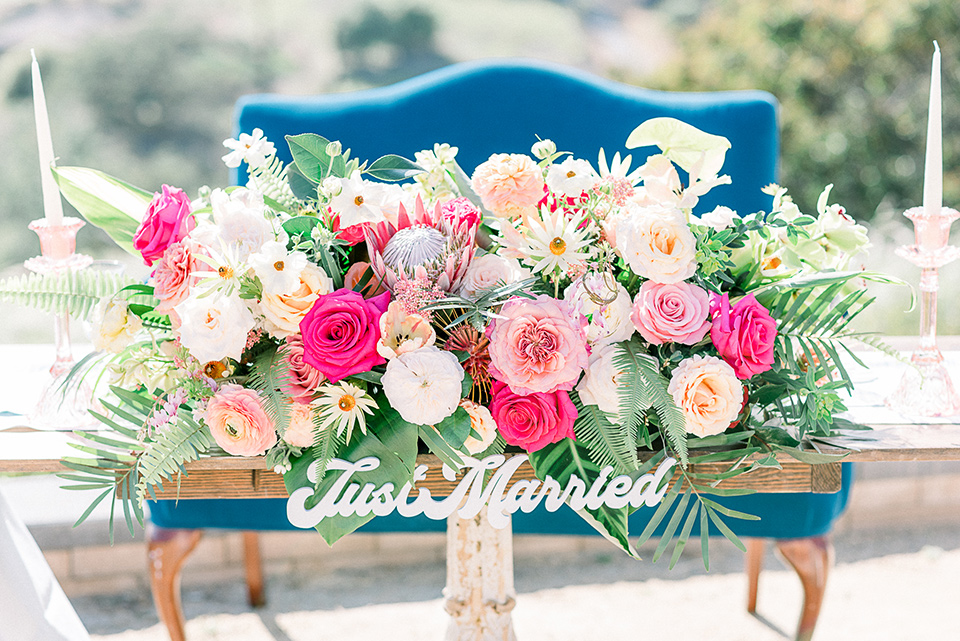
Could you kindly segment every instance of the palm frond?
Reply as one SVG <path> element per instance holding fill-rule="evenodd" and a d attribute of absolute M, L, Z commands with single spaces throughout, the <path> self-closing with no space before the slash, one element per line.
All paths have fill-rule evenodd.
<path fill-rule="evenodd" d="M 316 462 L 316 477 L 315 488 L 319 489 L 324 478 L 330 461 L 337 456 L 340 449 L 345 443 L 343 435 L 332 425 L 324 426 L 320 413 L 316 412 L 313 417 L 314 427 L 314 440 L 310 452 L 310 458 Z"/>
<path fill-rule="evenodd" d="M 155 437 L 149 448 L 141 456 L 138 463 L 139 479 L 136 485 L 136 496 L 138 504 L 143 502 L 154 486 L 162 486 L 163 481 L 172 479 L 174 475 L 184 472 L 184 464 L 196 459 L 214 445 L 214 440 L 208 428 L 194 419 L 189 410 L 181 407 L 176 419 Z"/>
<path fill-rule="evenodd" d="M 617 474 L 628 474 L 638 469 L 639 465 L 637 457 L 635 432 L 633 436 L 626 430 L 611 423 L 597 405 L 584 405 L 577 392 L 573 392 L 570 396 L 579 414 L 573 429 L 578 441 L 585 446 L 593 458 L 602 466 L 611 465 Z"/>
<path fill-rule="evenodd" d="M 91 270 L 78 270 L 55 274 L 42 274 L 30 273 L 0 281 L 0 302 L 11 303 L 52 313 L 69 313 L 72 317 L 83 320 L 88 320 L 92 312 L 103 298 L 113 296 L 124 287 L 134 282 L 131 278 L 118 274 Z"/>

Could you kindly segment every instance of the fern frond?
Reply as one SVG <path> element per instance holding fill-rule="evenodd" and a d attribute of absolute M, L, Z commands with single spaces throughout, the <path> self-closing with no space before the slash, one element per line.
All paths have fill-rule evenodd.
<path fill-rule="evenodd" d="M 86 270 L 79 270 L 55 274 L 44 275 L 32 273 L 6 279 L 0 282 L 0 302 L 11 303 L 52 313 L 69 313 L 72 317 L 83 320 L 89 319 L 93 310 L 103 298 L 115 295 L 122 288 L 134 282 L 131 278 L 118 274 L 100 271 Z"/>
<path fill-rule="evenodd" d="M 326 472 L 330 460 L 336 457 L 340 449 L 345 443 L 343 434 L 338 432 L 333 425 L 324 426 L 322 417 L 319 412 L 315 412 L 313 417 L 314 427 L 314 442 L 309 454 L 316 463 L 316 479 L 315 488 L 319 489 Z"/>
<path fill-rule="evenodd" d="M 288 365 L 280 348 L 266 350 L 254 359 L 254 366 L 246 384 L 250 388 L 256 390 L 260 394 L 266 413 L 274 423 L 278 433 L 282 436 L 288 428 L 290 419 L 289 400 L 282 391 L 289 378 Z"/>
<path fill-rule="evenodd" d="M 628 474 L 637 470 L 639 466 L 636 449 L 636 435 L 632 436 L 624 429 L 611 423 L 597 405 L 584 405 L 578 394 L 575 392 L 570 395 L 578 413 L 574 429 L 577 440 L 585 446 L 595 460 L 601 467 L 609 465 L 614 467 L 615 474 Z"/>
<path fill-rule="evenodd" d="M 254 169 L 249 169 L 248 187 L 262 193 L 265 197 L 273 200 L 289 210 L 296 211 L 298 207 L 298 200 L 291 189 L 287 180 L 287 171 L 283 162 L 274 155 L 268 164 Z"/>
<path fill-rule="evenodd" d="M 141 505 L 154 485 L 162 485 L 163 480 L 169 480 L 176 474 L 183 471 L 184 464 L 196 459 L 214 445 L 214 440 L 208 428 L 195 420 L 188 410 L 182 408 L 178 413 L 177 419 L 160 433 L 141 456 L 138 465 L 139 479 L 136 486 L 136 502 Z"/>

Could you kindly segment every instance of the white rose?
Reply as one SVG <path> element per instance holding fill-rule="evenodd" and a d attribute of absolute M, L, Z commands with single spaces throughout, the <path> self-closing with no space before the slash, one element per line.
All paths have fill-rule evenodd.
<path fill-rule="evenodd" d="M 615 365 L 614 360 L 618 349 L 615 344 L 609 343 L 593 351 L 590 356 L 584 377 L 576 387 L 583 404 L 595 405 L 602 411 L 606 413 L 612 422 L 620 424 L 619 399 L 618 389 L 623 372 Z"/>
<path fill-rule="evenodd" d="M 587 341 L 592 345 L 620 342 L 629 339 L 633 334 L 635 329 L 631 321 L 632 305 L 629 293 L 622 285 L 600 274 L 592 273 L 573 282 L 564 292 L 564 297 L 571 307 L 590 320 L 586 328 Z M 609 303 L 602 304 L 589 295 L 591 291 L 602 300 L 606 300 L 615 294 L 615 298 Z"/>
<path fill-rule="evenodd" d="M 130 312 L 126 302 L 120 300 L 108 299 L 99 306 L 95 323 L 97 328 L 97 333 L 94 339 L 94 347 L 99 350 L 104 350 L 114 353 L 119 353 L 133 342 L 137 333 L 142 329 L 142 322 L 140 318 Z"/>
<path fill-rule="evenodd" d="M 730 365 L 717 357 L 696 355 L 684 360 L 674 371 L 667 389 L 676 404 L 684 413 L 687 432 L 698 437 L 703 437 L 722 433 L 737 419 L 743 404 L 743 386 Z"/>
<path fill-rule="evenodd" d="M 545 181 L 551 191 L 569 196 L 577 197 L 595 187 L 600 179 L 588 161 L 569 157 L 562 162 L 551 165 L 548 170 Z"/>
<path fill-rule="evenodd" d="M 461 398 L 462 384 L 465 374 L 455 355 L 434 346 L 430 346 L 400 355 L 390 360 L 381 381 L 386 397 L 405 421 L 420 425 L 435 425 L 455 412 Z"/>
<path fill-rule="evenodd" d="M 264 243 L 274 240 L 274 232 L 270 223 L 266 218 L 266 207 L 261 193 L 244 188 L 237 188 L 229 194 L 221 189 L 216 189 L 211 193 L 210 200 L 214 216 L 215 230 L 200 229 L 206 225 L 198 226 L 194 233 L 200 230 L 203 244 L 213 247 L 217 247 L 217 241 L 209 239 L 210 233 L 215 234 L 214 238 L 228 247 L 234 247 L 237 251 L 237 257 L 241 262 L 246 260 L 249 255 L 260 250 Z"/>
<path fill-rule="evenodd" d="M 221 359 L 228 357 L 239 360 L 246 343 L 248 332 L 253 329 L 255 322 L 253 315 L 241 299 L 237 296 L 225 296 L 221 294 L 215 294 L 202 297 L 190 296 L 182 303 L 176 306 L 175 310 L 181 320 L 179 335 L 181 343 L 202 363 Z"/>
<path fill-rule="evenodd" d="M 475 299 L 483 293 L 483 291 L 511 284 L 530 276 L 530 271 L 522 267 L 516 259 L 503 257 L 496 254 L 488 253 L 473 259 L 466 272 L 460 294 L 469 299 Z"/>
<path fill-rule="evenodd" d="M 464 398 L 459 405 L 466 410 L 471 420 L 471 429 L 481 435 L 479 439 L 470 434 L 464 442 L 464 447 L 469 454 L 474 455 L 483 452 L 493 443 L 497 435 L 497 425 L 490 412 L 487 408 Z"/>
<path fill-rule="evenodd" d="M 693 276 L 697 269 L 696 254 L 696 239 L 686 222 L 682 212 L 676 209 L 656 206 L 642 207 L 628 202 L 629 211 L 627 215 L 617 219 L 615 227 L 616 248 L 635 274 L 659 283 L 670 284 L 677 283 Z"/>
<path fill-rule="evenodd" d="M 703 215 L 700 219 L 701 224 L 711 227 L 717 231 L 722 231 L 733 226 L 735 220 L 739 218 L 738 214 L 733 210 L 725 206 L 718 206 L 713 210 Z"/>

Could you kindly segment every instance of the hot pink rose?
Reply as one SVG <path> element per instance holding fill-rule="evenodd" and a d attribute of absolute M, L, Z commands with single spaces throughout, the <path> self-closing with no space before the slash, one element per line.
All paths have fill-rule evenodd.
<path fill-rule="evenodd" d="M 217 444 L 227 453 L 238 456 L 256 456 L 264 453 L 278 441 L 274 425 L 264 410 L 258 394 L 254 391 L 235 384 L 228 384 L 221 387 L 209 402 L 204 414 L 204 418 Z"/>
<path fill-rule="evenodd" d="M 573 426 L 577 416 L 577 410 L 566 391 L 558 391 L 551 393 L 534 393 L 526 395 L 516 394 L 503 382 L 493 381 L 490 410 L 499 431 L 508 444 L 518 446 L 529 452 L 534 452 L 568 437 L 575 438 Z"/>
<path fill-rule="evenodd" d="M 648 280 L 643 283 L 634 301 L 631 317 L 633 324 L 647 342 L 657 345 L 668 343 L 677 343 L 692 345 L 703 339 L 712 326 L 709 317 L 710 308 L 708 292 L 698 286 L 682 282 L 674 284 L 663 284 Z"/>
<path fill-rule="evenodd" d="M 571 389 L 587 365 L 588 358 L 586 338 L 582 326 L 561 306 L 561 302 L 546 295 L 539 295 L 535 299 L 513 298 L 504 305 L 497 319 L 487 330 L 490 341 L 491 373 L 493 377 L 507 384 L 518 394 L 546 393 Z"/>
<path fill-rule="evenodd" d="M 287 377 L 284 390 L 296 403 L 308 404 L 312 399 L 313 392 L 325 381 L 322 373 L 304 361 L 304 348 L 301 336 L 297 334 L 286 337 L 286 345 L 283 349 L 283 354 L 288 364 Z"/>
<path fill-rule="evenodd" d="M 143 257 L 145 264 L 150 266 L 163 255 L 168 247 L 184 238 L 197 225 L 190 213 L 190 199 L 182 190 L 163 185 L 161 193 L 156 193 L 144 217 L 133 238 L 133 246 Z"/>
<path fill-rule="evenodd" d="M 376 344 L 380 337 L 379 320 L 389 304 L 389 291 L 365 301 L 360 293 L 345 289 L 341 289 L 319 297 L 299 325 L 304 348 L 303 360 L 321 372 L 332 382 L 336 382 L 352 374 L 368 371 L 387 361 L 377 353 Z"/>
<path fill-rule="evenodd" d="M 172 312 L 174 307 L 188 298 L 190 287 L 197 281 L 191 276 L 202 267 L 197 256 L 203 253 L 201 244 L 192 241 L 189 237 L 169 246 L 164 253 L 153 274 L 155 285 L 154 294 L 160 301 L 156 308 L 157 312 L 168 314 Z"/>
<path fill-rule="evenodd" d="M 721 297 L 715 297 L 712 302 L 713 318 L 711 330 L 711 339 L 720 354 L 727 363 L 732 366 L 738 378 L 744 380 L 770 369 L 774 361 L 774 344 L 777 334 L 776 323 L 767 310 L 751 294 L 743 298 L 731 307 L 728 294 L 724 293 Z"/>
<path fill-rule="evenodd" d="M 468 227 L 474 227 L 480 224 L 482 213 L 465 197 L 460 197 L 446 202 L 441 206 L 441 216 L 444 221 L 449 221 L 452 227 L 456 228 L 462 223 L 466 223 Z"/>

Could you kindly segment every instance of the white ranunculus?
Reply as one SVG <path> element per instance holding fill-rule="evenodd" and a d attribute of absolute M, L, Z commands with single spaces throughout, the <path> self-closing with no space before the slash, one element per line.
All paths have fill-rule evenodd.
<path fill-rule="evenodd" d="M 239 188 L 229 193 L 220 189 L 213 190 L 210 197 L 215 227 L 215 238 L 225 246 L 235 248 L 238 259 L 244 262 L 251 254 L 260 250 L 264 243 L 275 239 L 274 231 L 266 216 L 266 207 L 261 193 L 244 188 Z M 201 242 L 215 248 L 218 242 L 205 238 Z"/>
<path fill-rule="evenodd" d="M 112 353 L 119 353 L 133 342 L 137 333 L 142 329 L 142 320 L 130 311 L 125 300 L 108 299 L 99 306 L 95 322 L 97 333 L 93 340 L 95 349 L 108 351 Z"/>
<path fill-rule="evenodd" d="M 728 207 L 720 205 L 710 212 L 703 214 L 700 219 L 701 224 L 711 227 L 717 231 L 722 231 L 733 226 L 734 222 L 740 217 L 736 212 Z"/>
<path fill-rule="evenodd" d="M 405 421 L 420 425 L 435 425 L 454 413 L 461 399 L 462 383 L 465 373 L 454 354 L 432 346 L 423 348 L 397 356 L 389 361 L 381 381 L 387 398 Z"/>
<path fill-rule="evenodd" d="M 656 206 L 644 207 L 628 203 L 628 213 L 617 218 L 615 229 L 615 247 L 635 274 L 659 283 L 670 284 L 677 283 L 693 276 L 697 269 L 696 252 L 696 239 L 689 227 L 682 212 L 676 209 Z"/>
<path fill-rule="evenodd" d="M 179 331 L 180 342 L 202 363 L 221 359 L 228 357 L 239 360 L 246 343 L 248 332 L 254 328 L 255 322 L 254 316 L 239 297 L 216 294 L 202 297 L 190 296 L 182 303 L 176 306 L 175 310 L 181 320 Z"/>
<path fill-rule="evenodd" d="M 599 348 L 594 350 L 590 356 L 584 377 L 576 387 L 583 404 L 595 405 L 609 417 L 612 422 L 620 424 L 618 385 L 623 372 L 616 367 L 614 359 L 618 349 L 615 344 L 609 343 Z"/>
<path fill-rule="evenodd" d="M 564 297 L 572 309 L 580 313 L 588 319 L 588 324 L 585 330 L 588 343 L 595 346 L 627 340 L 633 335 L 635 329 L 631 321 L 632 303 L 628 292 L 622 285 L 608 277 L 595 273 L 590 273 L 572 283 L 564 292 Z M 614 297 L 608 304 L 601 301 Z M 600 299 L 591 298 L 589 291 Z"/>
<path fill-rule="evenodd" d="M 331 199 L 330 204 L 333 211 L 339 215 L 339 224 L 341 229 L 363 223 L 376 223 L 383 222 L 385 218 L 379 206 L 379 193 L 375 197 L 373 193 L 376 188 L 371 187 L 375 184 L 363 180 L 359 171 L 355 171 L 350 177 L 341 180 L 341 192 Z"/>
<path fill-rule="evenodd" d="M 274 241 L 266 241 L 258 252 L 251 256 L 249 262 L 262 284 L 264 293 L 281 295 L 288 294 L 298 287 L 300 283 L 300 273 L 306 266 L 308 262 L 307 256 L 302 252 L 296 251 L 288 253 L 285 243 Z"/>
<path fill-rule="evenodd" d="M 567 157 L 563 162 L 551 165 L 548 170 L 545 181 L 551 191 L 573 197 L 577 197 L 595 187 L 600 179 L 588 161 L 571 157 Z"/>
<path fill-rule="evenodd" d="M 482 294 L 484 290 L 494 289 L 530 277 L 530 272 L 521 266 L 515 258 L 507 258 L 494 254 L 488 253 L 473 259 L 468 268 L 460 292 L 465 297 L 469 299 L 475 299 Z"/>

